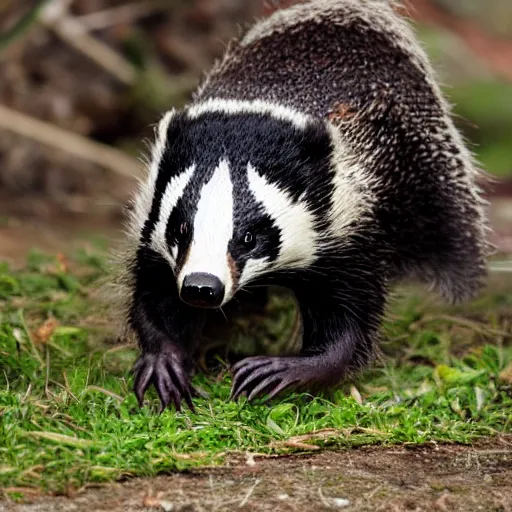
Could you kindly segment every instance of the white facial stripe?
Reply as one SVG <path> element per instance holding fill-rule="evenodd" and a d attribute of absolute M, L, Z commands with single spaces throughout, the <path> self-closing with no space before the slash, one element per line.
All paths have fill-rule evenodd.
<path fill-rule="evenodd" d="M 309 120 L 308 116 L 286 106 L 261 100 L 247 101 L 220 99 L 214 98 L 190 107 L 188 111 L 189 118 L 196 118 L 203 114 L 217 112 L 229 114 L 235 114 L 244 113 L 269 115 L 279 120 L 289 122 L 297 128 L 303 130 L 306 126 Z"/>
<path fill-rule="evenodd" d="M 317 244 L 317 234 L 314 228 L 314 217 L 305 204 L 299 201 L 294 203 L 288 193 L 280 189 L 275 185 L 270 183 L 249 164 L 248 169 L 249 186 L 256 199 L 263 204 L 265 210 L 281 230 L 281 246 L 278 260 L 272 264 L 274 268 L 298 266 L 305 267 L 311 264 L 315 259 L 315 252 Z"/>
<path fill-rule="evenodd" d="M 182 195 L 196 168 L 193 164 L 180 174 L 172 178 L 167 185 L 166 189 L 161 202 L 158 221 L 155 226 L 151 238 L 151 247 L 160 254 L 164 255 L 168 259 L 171 264 L 175 264 L 175 251 L 170 252 L 166 240 L 166 233 L 168 221 L 173 209 Z"/>
<path fill-rule="evenodd" d="M 174 109 L 165 113 L 159 123 L 155 132 L 156 138 L 151 150 L 151 159 L 149 165 L 149 171 L 145 179 L 139 183 L 139 189 L 134 202 L 134 210 L 131 216 L 132 222 L 131 228 L 135 233 L 139 237 L 145 222 L 150 213 L 154 194 L 156 181 L 158 176 L 160 164 L 166 147 L 168 126 L 176 112 Z"/>
<path fill-rule="evenodd" d="M 244 267 L 241 275 L 239 279 L 239 287 L 242 287 L 250 281 L 256 276 L 260 275 L 266 271 L 270 266 L 270 262 L 268 262 L 268 258 L 260 258 L 258 259 L 248 259 Z"/>
<path fill-rule="evenodd" d="M 221 160 L 212 177 L 202 188 L 197 206 L 197 210 L 194 220 L 194 232 L 187 259 L 178 277 L 178 285 L 180 290 L 186 275 L 196 272 L 210 273 L 218 277 L 223 283 L 225 287 L 225 298 L 230 300 L 233 286 L 230 268 L 228 262 L 228 245 L 233 235 L 233 210 L 234 206 L 233 191 L 233 185 L 230 178 L 229 163 L 225 160 Z"/>

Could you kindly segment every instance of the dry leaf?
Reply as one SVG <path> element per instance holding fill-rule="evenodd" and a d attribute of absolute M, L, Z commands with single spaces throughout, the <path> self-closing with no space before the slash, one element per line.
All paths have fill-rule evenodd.
<path fill-rule="evenodd" d="M 160 508 L 160 501 L 157 497 L 151 496 L 146 496 L 143 501 L 143 506 L 149 508 Z"/>
<path fill-rule="evenodd" d="M 143 507 L 148 508 L 163 510 L 166 512 L 172 511 L 174 507 L 173 503 L 170 502 L 161 498 L 162 493 L 158 493 L 155 497 L 150 493 L 143 499 Z"/>
<path fill-rule="evenodd" d="M 59 322 L 54 318 L 48 318 L 33 334 L 33 338 L 36 343 L 45 344 L 49 341 L 55 331 L 55 329 L 59 326 Z"/>
<path fill-rule="evenodd" d="M 62 273 L 67 273 L 69 265 L 68 264 L 66 256 L 62 253 L 58 253 L 56 257 L 58 262 L 58 271 Z"/>
<path fill-rule="evenodd" d="M 511 362 L 499 375 L 499 380 L 507 384 L 512 384 L 512 364 Z"/>

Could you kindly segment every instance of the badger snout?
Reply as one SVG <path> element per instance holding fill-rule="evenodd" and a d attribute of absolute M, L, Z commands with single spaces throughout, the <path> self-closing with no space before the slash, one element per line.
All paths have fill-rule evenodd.
<path fill-rule="evenodd" d="M 202 308 L 215 308 L 220 306 L 223 302 L 225 291 L 225 287 L 219 278 L 212 274 L 200 272 L 195 272 L 188 275 L 184 278 L 180 293 L 180 298 L 189 305 Z"/>

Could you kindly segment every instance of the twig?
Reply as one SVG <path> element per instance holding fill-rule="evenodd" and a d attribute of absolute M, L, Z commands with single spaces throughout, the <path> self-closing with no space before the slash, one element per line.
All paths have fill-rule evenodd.
<path fill-rule="evenodd" d="M 283 441 L 280 446 L 294 448 L 294 449 L 307 450 L 316 451 L 321 449 L 319 446 L 303 442 L 291 440 Z"/>
<path fill-rule="evenodd" d="M 384 487 L 384 484 L 381 484 L 374 488 L 365 498 L 368 502 L 369 501 Z"/>
<path fill-rule="evenodd" d="M 51 383 L 59 387 L 65 391 L 67 393 L 78 403 L 79 403 L 79 399 L 70 391 L 69 387 L 66 386 L 62 384 L 57 381 L 53 381 L 52 379 Z"/>
<path fill-rule="evenodd" d="M 41 12 L 40 19 L 43 24 L 54 32 L 63 40 L 68 44 L 88 57 L 122 82 L 127 85 L 131 85 L 135 82 L 136 76 L 136 68 L 130 63 L 120 54 L 87 33 L 87 30 L 75 19 L 67 14 L 67 5 L 65 1 L 61 0 L 54 0 Z"/>
<path fill-rule="evenodd" d="M 328 508 L 331 508 L 331 504 L 328 502 L 323 494 L 321 487 L 319 487 L 318 490 L 318 494 L 323 505 Z"/>
<path fill-rule="evenodd" d="M 253 485 L 246 494 L 242 501 L 239 504 L 239 508 L 243 508 L 247 503 L 254 490 L 261 480 L 259 479 L 257 479 L 254 483 Z"/>
<path fill-rule="evenodd" d="M 45 385 L 44 387 L 46 396 L 48 397 L 50 393 L 49 388 L 50 366 L 50 352 L 47 346 L 45 344 L 44 348 L 45 352 L 45 358 L 46 362 L 45 369 L 46 367 L 45 376 Z"/>
<path fill-rule="evenodd" d="M 489 270 L 494 273 L 512 273 L 512 263 L 511 261 L 507 261 L 505 262 L 496 262 L 490 265 L 489 266 Z"/>
<path fill-rule="evenodd" d="M 511 334 L 507 332 L 487 326 L 478 322 L 470 320 L 469 319 L 445 314 L 441 314 L 439 315 L 425 315 L 420 321 L 422 324 L 434 321 L 442 321 L 469 328 L 480 334 L 488 334 L 510 338 Z"/>
<path fill-rule="evenodd" d="M 125 399 L 123 397 L 109 390 L 99 387 L 100 386 L 89 385 L 83 390 L 86 391 L 96 391 L 104 394 L 112 398 L 113 398 L 119 402 L 121 402 Z"/>
<path fill-rule="evenodd" d="M 160 10 L 169 9 L 169 4 L 167 0 L 153 0 L 155 1 L 137 2 L 105 9 L 100 11 L 76 17 L 75 20 L 82 25 L 82 27 L 90 31 L 99 30 L 123 23 L 128 23 L 140 18 L 148 16 Z"/>
<path fill-rule="evenodd" d="M 37 348 L 29 330 L 25 320 L 23 310 L 19 310 L 18 313 L 19 318 L 26 336 L 29 342 L 32 352 L 34 356 L 38 361 L 41 368 L 45 364 Z M 1 110 L 0 113 L 1 115 Z"/>
<path fill-rule="evenodd" d="M 39 120 L 0 104 L 0 127 L 11 132 L 30 138 L 44 144 L 72 154 L 122 175 L 132 177 L 140 175 L 141 171 L 138 161 L 116 149 L 100 143 L 92 141 L 75 133 L 64 130 L 47 122 Z"/>

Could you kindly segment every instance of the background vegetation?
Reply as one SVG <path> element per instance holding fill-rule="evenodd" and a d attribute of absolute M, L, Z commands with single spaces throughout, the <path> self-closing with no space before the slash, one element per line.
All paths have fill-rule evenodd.
<path fill-rule="evenodd" d="M 255 17 L 267 15 L 279 4 L 288 5 L 292 0 L 99 0 L 3 0 L 0 5 L 0 195 L 3 213 L 52 215 L 117 217 L 132 187 L 131 175 L 141 171 L 135 158 L 145 149 L 141 139 L 151 135 L 151 126 L 167 108 L 185 103 L 203 73 L 222 52 L 229 40 L 239 34 Z M 456 105 L 458 123 L 471 142 L 484 168 L 494 176 L 512 175 L 512 28 L 512 6 L 501 0 L 408 0 L 405 4 L 435 64 L 449 97 Z"/>

